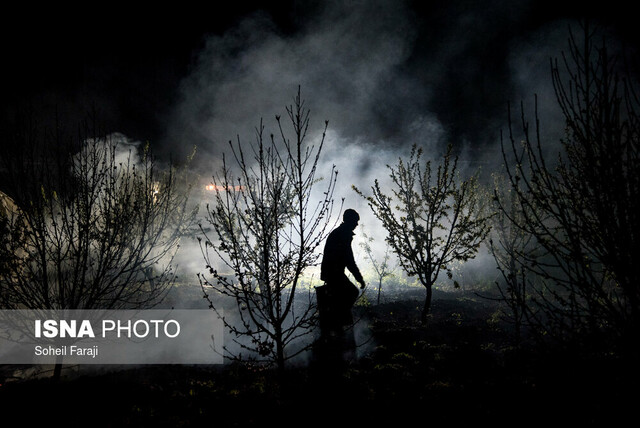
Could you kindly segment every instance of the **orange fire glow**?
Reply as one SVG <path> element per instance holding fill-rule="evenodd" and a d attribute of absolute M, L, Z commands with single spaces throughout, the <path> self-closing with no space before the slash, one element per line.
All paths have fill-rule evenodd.
<path fill-rule="evenodd" d="M 244 189 L 244 186 L 237 185 L 231 186 L 226 186 L 211 184 L 209 184 L 204 187 L 208 191 L 240 191 Z"/>

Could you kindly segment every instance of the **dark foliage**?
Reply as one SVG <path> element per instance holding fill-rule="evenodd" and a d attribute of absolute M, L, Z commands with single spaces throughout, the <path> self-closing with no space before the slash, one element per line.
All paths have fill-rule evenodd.
<path fill-rule="evenodd" d="M 640 327 L 640 278 L 636 264 L 640 254 L 638 193 L 640 189 L 639 138 L 639 100 L 635 91 L 637 80 L 622 67 L 622 57 L 608 51 L 606 40 L 586 22 L 580 36 L 570 35 L 568 52 L 562 56 L 562 62 L 551 61 L 551 73 L 557 101 L 567 128 L 556 157 L 546 155 L 549 148 L 542 139 L 536 105 L 535 122 L 531 128 L 523 110 L 520 118 L 521 136 L 516 134 L 510 124 L 508 141 L 502 146 L 512 195 L 508 199 L 496 192 L 502 215 L 508 218 L 517 234 L 511 241 L 502 239 L 501 244 L 508 257 L 499 262 L 512 291 L 519 288 L 518 296 L 511 294 L 506 298 L 520 308 L 525 323 L 542 338 L 554 338 L 559 345 L 581 342 L 588 350 L 597 347 L 606 352 L 614 347 L 617 351 L 637 352 L 637 337 Z"/>
<path fill-rule="evenodd" d="M 363 308 L 372 330 L 375 349 L 341 371 L 328 374 L 314 367 L 290 367 L 282 380 L 275 371 L 257 366 L 233 364 L 221 366 L 146 366 L 71 377 L 56 385 L 47 379 L 3 383 L 0 387 L 0 406 L 19 416 L 24 424 L 61 422 L 70 427 L 89 423 L 93 426 L 211 426 L 263 426 L 271 422 L 284 426 L 317 426 L 323 424 L 350 424 L 382 426 L 410 423 L 428 411 L 430 422 L 452 424 L 533 425 L 554 423 L 574 426 L 615 424 L 631 414 L 634 395 L 627 392 L 637 379 L 637 372 L 630 369 L 634 364 L 614 357 L 595 357 L 551 349 L 522 347 L 519 351 L 509 347 L 510 339 L 502 327 L 489 322 L 496 309 L 495 305 L 472 295 L 435 293 L 432 311 L 433 319 L 427 330 L 420 325 L 420 301 L 412 299 Z"/>

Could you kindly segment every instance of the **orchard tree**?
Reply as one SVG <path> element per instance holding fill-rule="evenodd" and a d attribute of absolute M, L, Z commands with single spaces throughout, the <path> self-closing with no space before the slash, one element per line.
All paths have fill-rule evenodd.
<path fill-rule="evenodd" d="M 541 333 L 566 342 L 568 337 L 589 343 L 611 343 L 612 338 L 625 346 L 635 344 L 640 326 L 640 272 L 636 267 L 640 254 L 640 240 L 637 233 L 640 228 L 640 201 L 637 196 L 640 192 L 640 117 L 638 113 L 640 103 L 634 89 L 638 78 L 624 72 L 619 57 L 609 51 L 607 41 L 585 21 L 580 38 L 570 32 L 568 52 L 560 60 L 551 60 L 551 76 L 555 90 L 556 99 L 564 118 L 566 130 L 556 159 L 545 158 L 535 100 L 535 127 L 530 128 L 523 111 L 520 122 L 522 136 L 515 135 L 509 118 L 509 139 L 502 144 L 507 167 L 513 157 L 523 153 L 522 161 L 510 166 L 508 170 L 512 191 L 516 199 L 517 215 L 511 215 L 507 204 L 502 204 L 503 210 L 520 230 L 533 237 L 542 254 L 519 253 L 518 264 L 539 282 L 531 302 L 542 315 L 538 318 Z"/>
<path fill-rule="evenodd" d="M 327 236 L 333 205 L 332 195 L 335 187 L 337 171 L 332 167 L 321 198 L 315 201 L 313 191 L 321 179 L 316 175 L 327 127 L 326 121 L 320 140 L 314 145 L 306 144 L 310 111 L 305 107 L 299 88 L 293 104 L 285 108 L 293 133 L 288 135 L 280 117 L 276 116 L 278 133 L 265 138 L 262 121 L 256 131 L 256 140 L 248 154 L 239 139 L 236 144 L 228 143 L 234 160 L 230 166 L 225 155 L 221 171 L 213 177 L 216 201 L 208 207 L 206 219 L 209 227 L 201 225 L 201 245 L 208 272 L 199 275 L 201 285 L 212 309 L 219 313 L 223 305 L 218 296 L 230 297 L 236 304 L 239 322 L 226 315 L 222 318 L 240 348 L 251 353 L 251 358 L 275 364 L 281 374 L 284 370 L 286 361 L 307 349 L 307 345 L 295 347 L 296 342 L 311 333 L 316 320 L 316 310 L 311 291 L 300 292 L 304 270 L 317 263 L 317 248 Z M 232 359 L 244 359 L 242 355 L 225 345 L 226 356 Z"/>
<path fill-rule="evenodd" d="M 2 220 L 3 243 L 0 247 L 3 273 L 0 277 L 0 306 L 5 309 L 56 310 L 79 309 L 124 309 L 152 307 L 162 300 L 176 276 L 172 262 L 180 238 L 190 225 L 196 213 L 187 208 L 188 186 L 183 187 L 176 167 L 159 168 L 147 145 L 138 153 L 138 147 L 127 143 L 121 135 L 99 132 L 95 122 L 86 122 L 80 129 L 78 139 L 63 132 L 61 123 L 52 130 L 44 129 L 27 120 L 18 120 L 15 129 L 3 129 L 2 184 L 6 194 Z M 57 364 L 54 376 L 59 377 L 61 364 Z"/>
<path fill-rule="evenodd" d="M 371 245 L 374 241 L 374 238 L 369 236 L 362 230 L 362 233 L 364 240 L 360 244 L 372 266 L 378 283 L 377 287 L 377 297 L 376 302 L 380 305 L 382 290 L 382 286 L 384 279 L 392 275 L 394 269 L 390 264 L 390 248 L 388 242 L 385 248 L 385 250 L 381 260 L 377 258 Z"/>
<path fill-rule="evenodd" d="M 523 257 L 534 259 L 536 253 L 541 254 L 535 243 L 535 238 L 517 225 L 523 220 L 522 212 L 524 208 L 504 174 L 498 173 L 493 175 L 494 181 L 494 214 L 490 220 L 492 228 L 489 236 L 489 249 L 495 261 L 501 276 L 501 280 L 495 282 L 499 295 L 497 300 L 505 305 L 501 311 L 503 320 L 513 325 L 516 347 L 521 344 L 523 327 L 535 317 L 535 309 L 530 306 L 531 291 L 528 286 L 530 280 L 527 275 L 528 271 L 521 266 L 520 261 Z M 516 178 L 513 185 L 517 187 L 520 180 Z"/>
<path fill-rule="evenodd" d="M 459 177 L 457 169 L 457 156 L 452 156 L 452 148 L 449 144 L 441 163 L 433 169 L 431 161 L 422 162 L 422 150 L 414 144 L 408 162 L 400 158 L 396 166 L 388 166 L 392 183 L 391 196 L 384 192 L 377 178 L 372 187 L 373 196 L 366 196 L 354 186 L 355 191 L 366 199 L 375 216 L 380 220 L 387 233 L 386 241 L 398 257 L 401 266 L 409 276 L 417 276 L 420 282 L 427 290 L 421 317 L 422 324 L 426 324 L 430 311 L 433 287 L 442 271 L 452 278 L 453 263 L 473 258 L 489 230 L 485 200 L 481 197 L 476 175 L 464 180 Z"/>

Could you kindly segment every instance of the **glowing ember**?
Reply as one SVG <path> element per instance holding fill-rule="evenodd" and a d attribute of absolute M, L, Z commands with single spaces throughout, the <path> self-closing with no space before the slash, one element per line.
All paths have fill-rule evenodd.
<path fill-rule="evenodd" d="M 208 191 L 240 191 L 244 189 L 244 186 L 238 185 L 230 186 L 226 186 L 211 184 L 209 184 L 204 187 Z"/>

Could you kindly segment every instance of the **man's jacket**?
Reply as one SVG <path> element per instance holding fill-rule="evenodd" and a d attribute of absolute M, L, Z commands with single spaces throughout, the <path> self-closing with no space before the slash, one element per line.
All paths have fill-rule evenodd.
<path fill-rule="evenodd" d="M 321 280 L 328 282 L 339 280 L 343 280 L 345 277 L 344 269 L 347 268 L 358 282 L 363 282 L 362 276 L 355 262 L 351 245 L 354 234 L 346 224 L 343 223 L 332 231 L 329 235 L 325 244 L 321 268 Z"/>

